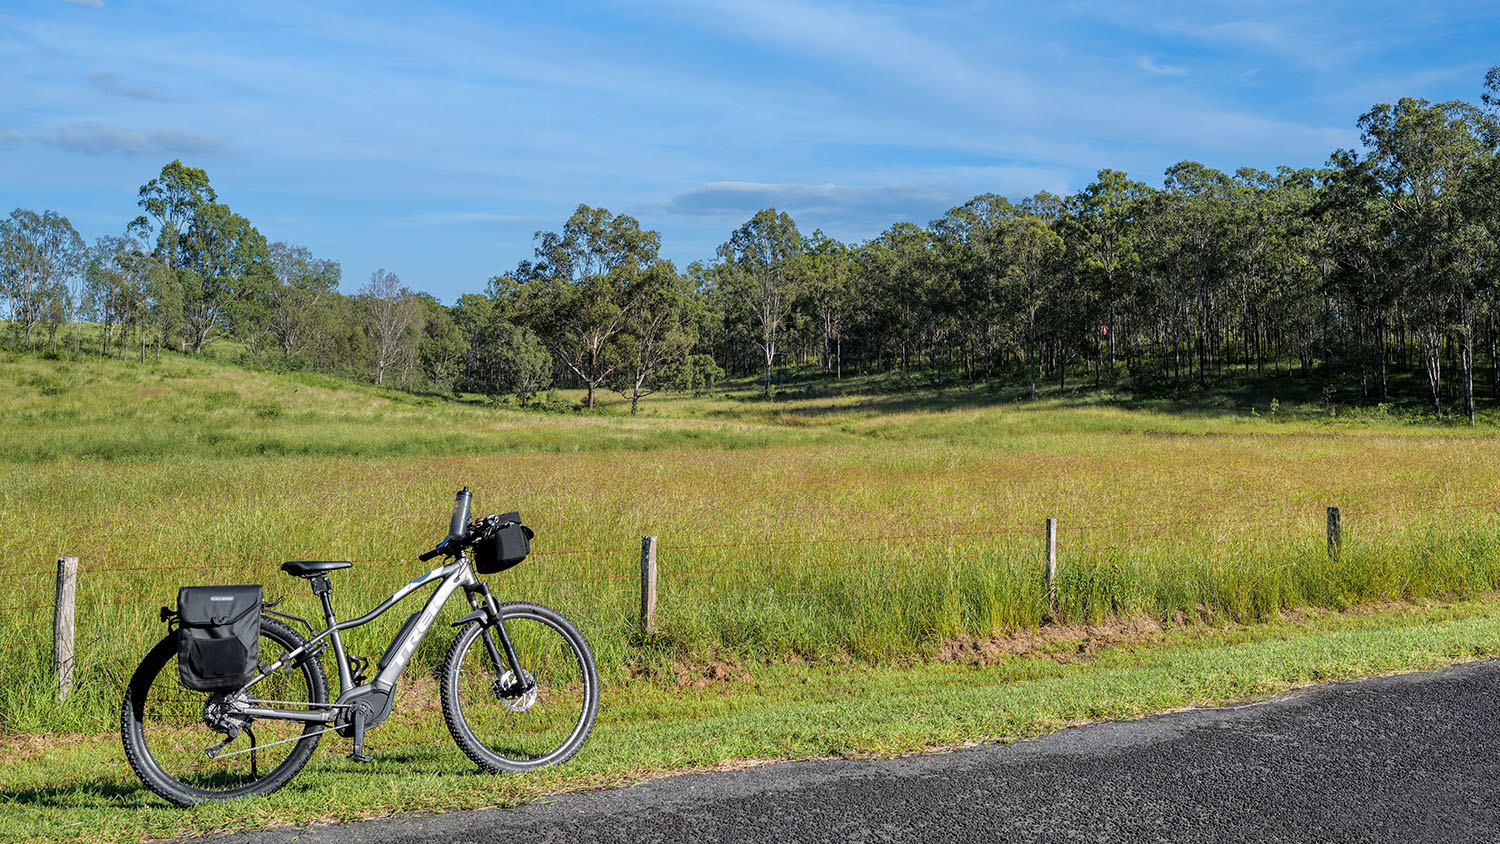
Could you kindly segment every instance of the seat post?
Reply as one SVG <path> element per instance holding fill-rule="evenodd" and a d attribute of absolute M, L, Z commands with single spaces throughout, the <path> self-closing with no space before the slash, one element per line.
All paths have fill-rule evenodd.
<path fill-rule="evenodd" d="M 337 620 L 330 600 L 331 583 L 325 574 L 316 574 L 307 577 L 312 590 L 319 598 L 324 612 L 325 622 L 330 631 L 330 636 L 335 654 L 335 659 L 339 675 L 341 693 L 349 691 L 353 686 L 353 679 L 340 633 L 336 628 Z"/>
<path fill-rule="evenodd" d="M 329 596 L 331 589 L 331 583 L 327 576 L 322 573 L 306 577 L 314 594 L 319 597 L 324 611 L 325 623 L 332 626 L 336 621 Z"/>

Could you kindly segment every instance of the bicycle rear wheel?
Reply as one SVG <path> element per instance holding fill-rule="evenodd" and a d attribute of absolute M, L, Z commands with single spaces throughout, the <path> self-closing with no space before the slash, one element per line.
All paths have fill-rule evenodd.
<path fill-rule="evenodd" d="M 467 624 L 452 645 L 443 666 L 441 696 L 446 724 L 461 749 L 479 766 L 490 772 L 521 771 L 558 764 L 572 757 L 584 744 L 593 726 L 598 710 L 599 682 L 595 661 L 586 640 L 573 624 L 555 610 L 536 604 L 515 602 L 500 605 L 501 618 L 522 670 L 535 685 L 523 694 L 506 694 L 514 679 L 502 653 L 499 666 L 492 657 L 482 634 L 488 629 L 478 621 Z"/>
<path fill-rule="evenodd" d="M 207 801 L 270 793 L 282 787 L 305 766 L 318 744 L 324 724 L 267 719 L 245 720 L 235 739 L 222 747 L 215 759 L 205 751 L 225 740 L 227 734 L 211 727 L 208 722 L 225 697 L 222 693 L 195 692 L 182 686 L 178 678 L 176 633 L 169 634 L 151 650 L 132 676 L 122 706 L 122 739 L 129 764 L 147 787 L 173 804 L 184 807 Z M 327 703 L 326 677 L 317 659 L 302 658 L 288 671 L 268 676 L 252 688 L 257 700 L 318 704 Z M 268 618 L 261 619 L 260 660 L 269 665 L 303 644 L 300 636 L 285 626 Z"/>

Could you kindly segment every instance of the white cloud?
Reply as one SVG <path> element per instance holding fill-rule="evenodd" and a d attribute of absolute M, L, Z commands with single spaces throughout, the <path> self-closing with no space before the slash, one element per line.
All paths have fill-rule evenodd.
<path fill-rule="evenodd" d="M 924 16 L 902 6 L 817 4 L 795 0 L 725 0 L 710 4 L 673 0 L 668 3 L 676 19 L 693 20 L 697 25 L 823 64 L 836 64 L 879 83 L 900 100 L 916 95 L 924 103 L 961 103 L 964 108 L 978 108 L 991 114 L 1032 115 L 1048 108 L 1047 89 L 1021 69 L 993 60 L 989 51 L 974 50 L 945 37 L 922 32 Z"/>
<path fill-rule="evenodd" d="M 94 155 L 120 154 L 127 155 L 172 154 L 189 154 L 204 155 L 228 152 L 231 146 L 226 140 L 210 135 L 192 132 L 158 129 L 143 132 L 95 123 L 77 123 L 62 127 L 50 133 L 34 136 L 35 140 L 52 147 L 66 151 Z"/>
<path fill-rule="evenodd" d="M 101 71 L 89 74 L 87 78 L 92 82 L 97 89 L 110 94 L 136 100 L 158 102 L 174 102 L 176 98 L 142 85 L 122 81 L 115 73 L 108 71 Z"/>
<path fill-rule="evenodd" d="M 15 130 L 4 129 L 0 131 L 0 150 L 15 148 L 21 146 L 24 140 L 24 136 L 19 132 Z"/>
<path fill-rule="evenodd" d="M 918 208 L 930 208 L 952 202 L 955 195 L 953 190 L 916 185 L 852 186 L 759 183 L 738 181 L 724 181 L 705 184 L 676 195 L 663 204 L 663 210 L 677 214 L 740 217 L 768 207 L 810 214 L 865 217 L 870 216 L 901 217 Z"/>
<path fill-rule="evenodd" d="M 1277 50 L 1284 50 L 1297 41 L 1275 25 L 1257 21 L 1241 20 L 1208 25 L 1181 23 L 1167 27 L 1202 40 L 1237 43 L 1246 46 Z"/>
<path fill-rule="evenodd" d="M 1358 33 L 1358 28 L 1328 26 L 1326 21 L 1304 15 L 1298 18 L 1285 16 L 1280 25 L 1251 20 L 1239 20 L 1208 24 L 1183 21 L 1164 23 L 1157 27 L 1158 31 L 1184 36 L 1194 41 L 1217 48 L 1237 48 L 1251 52 L 1276 54 L 1294 63 L 1317 69 L 1327 70 L 1343 66 L 1351 59 L 1369 50 L 1373 46 Z"/>
<path fill-rule="evenodd" d="M 1174 65 L 1158 65 L 1151 55 L 1142 55 L 1137 60 L 1137 66 L 1149 73 L 1157 75 L 1184 76 L 1188 73 L 1184 66 Z"/>

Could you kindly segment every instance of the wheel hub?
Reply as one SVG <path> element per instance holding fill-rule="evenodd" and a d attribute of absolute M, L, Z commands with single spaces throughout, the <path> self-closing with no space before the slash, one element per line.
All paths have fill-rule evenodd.
<path fill-rule="evenodd" d="M 210 729 L 231 737 L 250 725 L 251 719 L 239 713 L 242 702 L 237 696 L 224 693 L 219 693 L 211 696 L 204 705 L 203 721 Z"/>
<path fill-rule="evenodd" d="M 526 690 L 518 693 L 515 690 L 518 685 L 515 680 L 514 671 L 508 670 L 494 683 L 494 691 L 496 696 L 505 707 L 516 712 L 524 712 L 528 710 L 536 703 L 538 696 L 538 690 L 534 677 L 528 672 L 522 670 L 523 684 Z"/>

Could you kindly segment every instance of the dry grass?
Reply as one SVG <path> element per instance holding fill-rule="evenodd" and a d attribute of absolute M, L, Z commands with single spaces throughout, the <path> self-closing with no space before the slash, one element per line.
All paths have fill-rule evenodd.
<path fill-rule="evenodd" d="M 1061 519 L 1061 621 L 1082 626 L 1124 618 L 1254 621 L 1286 609 L 1481 594 L 1500 584 L 1495 558 L 1500 442 L 1486 432 L 1303 418 L 1289 423 L 1222 413 L 1196 415 L 1093 405 L 983 403 L 979 395 L 932 394 L 931 400 L 844 395 L 765 403 L 730 397 L 656 400 L 635 420 L 611 404 L 595 415 L 546 414 L 412 397 L 317 377 L 275 376 L 174 357 L 155 368 L 90 362 L 0 361 L 0 393 L 17 398 L 0 411 L 8 436 L 0 451 L 0 565 L 12 584 L 0 606 L 47 605 L 55 556 L 80 556 L 80 695 L 60 712 L 47 695 L 46 610 L 0 611 L 0 666 L 13 681 L 0 691 L 0 724 L 11 729 L 92 729 L 108 723 L 120 680 L 163 630 L 154 613 L 188 583 L 263 582 L 293 610 L 312 615 L 304 585 L 275 570 L 284 558 L 362 560 L 334 580 L 343 614 L 364 609 L 426 567 L 409 559 L 441 538 L 453 489 L 470 484 L 480 513 L 520 508 L 538 535 L 532 560 L 495 580 L 501 595 L 550 603 L 582 621 L 607 676 L 675 676 L 679 665 L 749 664 L 762 660 L 883 660 L 933 657 L 944 642 L 1037 629 L 1045 607 L 1039 564 L 1043 518 Z M 643 640 L 633 621 L 639 537 L 660 535 L 662 635 Z M 1323 553 L 1323 507 L 1343 507 L 1346 553 L 1336 564 Z M 353 652 L 377 657 L 405 612 L 351 635 Z M 419 666 L 435 663 L 447 643 L 438 635 L 419 654 Z"/>

